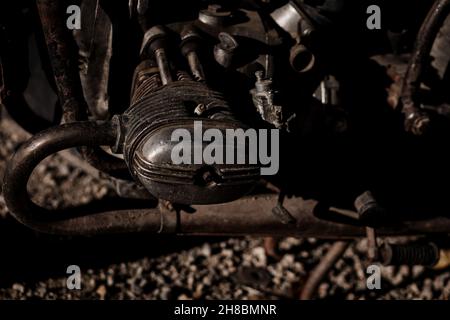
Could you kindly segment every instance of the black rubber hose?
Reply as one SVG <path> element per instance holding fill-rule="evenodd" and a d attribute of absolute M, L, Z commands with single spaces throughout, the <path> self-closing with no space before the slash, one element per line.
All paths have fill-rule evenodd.
<path fill-rule="evenodd" d="M 118 199 L 114 200 L 108 199 L 73 208 L 61 210 L 52 210 L 44 208 L 36 204 L 30 199 L 27 189 L 28 180 L 35 167 L 44 159 L 50 155 L 62 150 L 79 146 L 87 146 L 114 145 L 116 138 L 116 129 L 110 122 L 102 123 L 90 121 L 60 125 L 38 133 L 20 147 L 7 167 L 3 187 L 3 194 L 7 205 L 13 216 L 20 222 L 37 231 L 54 234 L 89 235 L 100 233 L 125 232 L 139 231 L 142 226 L 146 225 L 143 220 L 147 218 L 148 214 L 154 213 L 152 220 L 159 216 L 159 210 L 151 208 L 151 201 L 133 201 L 125 199 Z"/>

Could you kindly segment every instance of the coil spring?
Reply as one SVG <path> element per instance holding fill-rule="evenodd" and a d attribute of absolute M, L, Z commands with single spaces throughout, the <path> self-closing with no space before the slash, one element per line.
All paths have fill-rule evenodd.
<path fill-rule="evenodd" d="M 188 73 L 184 71 L 178 71 L 176 75 L 177 75 L 177 80 L 180 81 L 185 81 L 192 80 L 192 79 Z"/>
<path fill-rule="evenodd" d="M 132 95 L 131 104 L 135 104 L 136 102 L 152 93 L 162 85 L 160 77 L 158 73 L 143 73 L 146 71 L 142 69 L 142 73 L 138 75 L 136 81 L 140 81 L 135 87 Z"/>
<path fill-rule="evenodd" d="M 393 245 L 387 244 L 381 248 L 381 253 L 384 265 L 415 265 L 432 266 L 438 262 L 439 256 L 439 250 L 437 246 L 433 243 L 428 243 L 426 244 Z"/>

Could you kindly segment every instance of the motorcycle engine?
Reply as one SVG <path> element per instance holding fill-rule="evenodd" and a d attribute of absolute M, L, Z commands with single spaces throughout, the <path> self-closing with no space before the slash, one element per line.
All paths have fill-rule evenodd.
<path fill-rule="evenodd" d="M 155 197 L 182 204 L 205 204 L 227 202 L 241 197 L 249 192 L 260 178 L 260 163 L 218 161 L 214 163 L 195 160 L 195 153 L 205 149 L 212 138 L 193 143 L 192 137 L 203 137 L 207 131 L 213 130 L 218 135 L 226 137 L 229 131 L 242 132 L 249 128 L 265 128 L 271 130 L 290 130 L 290 121 L 296 117 L 281 100 L 274 85 L 275 68 L 284 75 L 279 78 L 287 82 L 314 68 L 315 56 L 307 49 L 308 38 L 313 32 L 312 24 L 305 13 L 293 2 L 274 10 L 245 5 L 240 2 L 231 2 L 227 5 L 212 4 L 202 5 L 188 18 L 182 21 L 151 24 L 147 21 L 159 20 L 151 16 L 151 8 L 138 10 L 144 34 L 140 54 L 141 62 L 135 70 L 132 88 L 130 107 L 120 116 L 116 117 L 116 122 L 120 124 L 120 135 L 115 151 L 123 154 L 132 175 L 139 182 Z M 243 150 L 238 150 L 239 141 L 214 141 L 217 148 L 234 156 Z M 188 155 L 181 155 L 192 160 L 185 163 L 173 162 L 173 152 L 178 149 L 193 151 Z M 251 158 L 251 146 L 243 148 L 247 160 Z M 190 137 L 180 142 L 180 134 Z M 174 138 L 174 132 L 178 131 L 178 136 Z"/>

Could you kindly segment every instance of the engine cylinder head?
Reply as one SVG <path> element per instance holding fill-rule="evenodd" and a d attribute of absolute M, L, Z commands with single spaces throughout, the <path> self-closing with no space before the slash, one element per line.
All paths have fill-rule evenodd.
<path fill-rule="evenodd" d="M 204 83 L 193 81 L 186 73 L 179 73 L 178 80 L 162 86 L 156 69 L 148 62 L 141 64 L 136 71 L 132 96 L 132 104 L 121 118 L 123 137 L 123 154 L 132 174 L 151 194 L 158 198 L 181 204 L 205 204 L 227 202 L 238 198 L 248 193 L 259 178 L 260 170 L 259 165 L 245 164 L 208 163 L 203 159 L 195 159 L 199 152 L 208 146 L 209 142 L 194 140 L 211 128 L 225 137 L 227 129 L 238 130 L 246 127 L 233 117 L 228 105 L 220 93 L 212 90 Z M 174 160 L 174 147 L 192 151 L 191 158 L 182 153 L 182 157 L 191 161 L 180 163 Z M 232 147 L 223 141 L 216 144 L 223 150 L 230 151 L 235 155 L 239 152 L 236 145 Z M 176 130 L 194 139 L 179 140 L 173 138 Z M 201 122 L 201 129 L 196 125 Z"/>

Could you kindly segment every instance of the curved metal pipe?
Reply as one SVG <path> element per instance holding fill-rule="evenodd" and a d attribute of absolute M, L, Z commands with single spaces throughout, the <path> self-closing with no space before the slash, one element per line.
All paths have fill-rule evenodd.
<path fill-rule="evenodd" d="M 411 131 L 416 134 L 422 134 L 426 129 L 430 121 L 427 115 L 423 114 L 417 105 L 416 99 L 416 95 L 419 89 L 422 75 L 423 75 L 424 65 L 426 63 L 435 39 L 446 18 L 450 13 L 450 0 L 437 0 L 433 5 L 420 29 L 412 56 L 406 74 L 402 90 L 402 111 L 405 116 L 405 123 L 407 130 Z"/>
<path fill-rule="evenodd" d="M 111 122 L 101 123 L 89 121 L 66 124 L 38 133 L 20 147 L 7 167 L 3 187 L 3 195 L 7 205 L 13 216 L 22 223 L 33 229 L 44 233 L 78 235 L 92 235 L 106 233 L 145 232 L 204 235 L 256 235 L 265 236 L 270 235 L 327 238 L 357 237 L 365 235 L 365 227 L 352 220 L 353 224 L 323 220 L 318 216 L 341 216 L 338 209 L 319 210 L 319 202 L 312 200 L 304 200 L 298 197 L 286 198 L 283 202 L 283 208 L 288 211 L 292 218 L 293 223 L 285 223 L 271 211 L 278 203 L 278 195 L 274 194 L 245 198 L 229 203 L 213 205 L 202 205 L 190 207 L 165 206 L 163 201 L 159 206 L 154 200 L 136 201 L 121 198 L 115 199 L 106 199 L 77 207 L 60 210 L 52 210 L 44 208 L 32 202 L 27 191 L 28 180 L 35 167 L 48 156 L 62 150 L 83 145 L 87 146 L 114 145 L 116 138 L 116 129 Z M 377 229 L 378 235 L 406 235 L 432 233 L 450 233 L 450 217 L 437 217 L 425 220 L 407 221 Z"/>
<path fill-rule="evenodd" d="M 62 150 L 79 146 L 88 146 L 111 145 L 115 143 L 116 137 L 115 127 L 109 122 L 105 123 L 89 122 L 90 121 L 66 124 L 51 128 L 35 135 L 21 146 L 9 163 L 6 171 L 3 188 L 3 194 L 7 205 L 13 216 L 22 223 L 40 232 L 59 234 L 81 234 L 86 235 L 111 232 L 137 231 L 142 225 L 140 219 L 149 212 L 138 209 L 144 205 L 138 201 L 131 202 L 124 199 L 118 201 L 107 199 L 83 206 L 61 210 L 50 210 L 42 207 L 31 201 L 27 191 L 27 183 L 32 172 L 39 163 L 48 156 Z M 137 229 L 127 228 L 130 222 L 135 223 Z M 126 209 L 132 207 L 137 209 Z M 146 200 L 145 204 L 150 205 Z"/>
<path fill-rule="evenodd" d="M 351 243 L 352 242 L 346 241 L 338 241 L 332 245 L 332 246 L 321 260 L 317 266 L 313 269 L 304 285 L 302 290 L 300 294 L 300 300 L 311 300 L 316 292 L 322 280 L 326 277 L 328 273 L 345 252 Z"/>
<path fill-rule="evenodd" d="M 3 188 L 3 194 L 7 205 L 13 216 L 22 223 L 35 230 L 46 233 L 78 235 L 91 235 L 105 233 L 150 232 L 204 235 L 271 235 L 328 238 L 357 237 L 365 235 L 365 227 L 356 223 L 352 224 L 323 220 L 318 217 L 319 202 L 312 200 L 306 200 L 296 197 L 284 199 L 283 206 L 292 216 L 292 223 L 285 223 L 271 211 L 278 204 L 278 195 L 273 194 L 241 199 L 233 202 L 215 205 L 171 208 L 162 204 L 158 206 L 154 201 L 130 201 L 125 199 L 113 200 L 107 199 L 81 206 L 60 210 L 49 210 L 32 202 L 27 191 L 27 183 L 34 168 L 46 157 L 61 150 L 82 145 L 93 146 L 114 144 L 116 132 L 112 123 L 77 122 L 48 129 L 36 135 L 21 146 L 9 164 L 6 173 Z M 382 227 L 376 230 L 381 235 L 401 235 L 450 232 L 450 218 L 438 217 L 420 221 L 403 222 L 389 227 Z M 327 209 L 329 215 L 336 217 L 337 209 Z"/>

